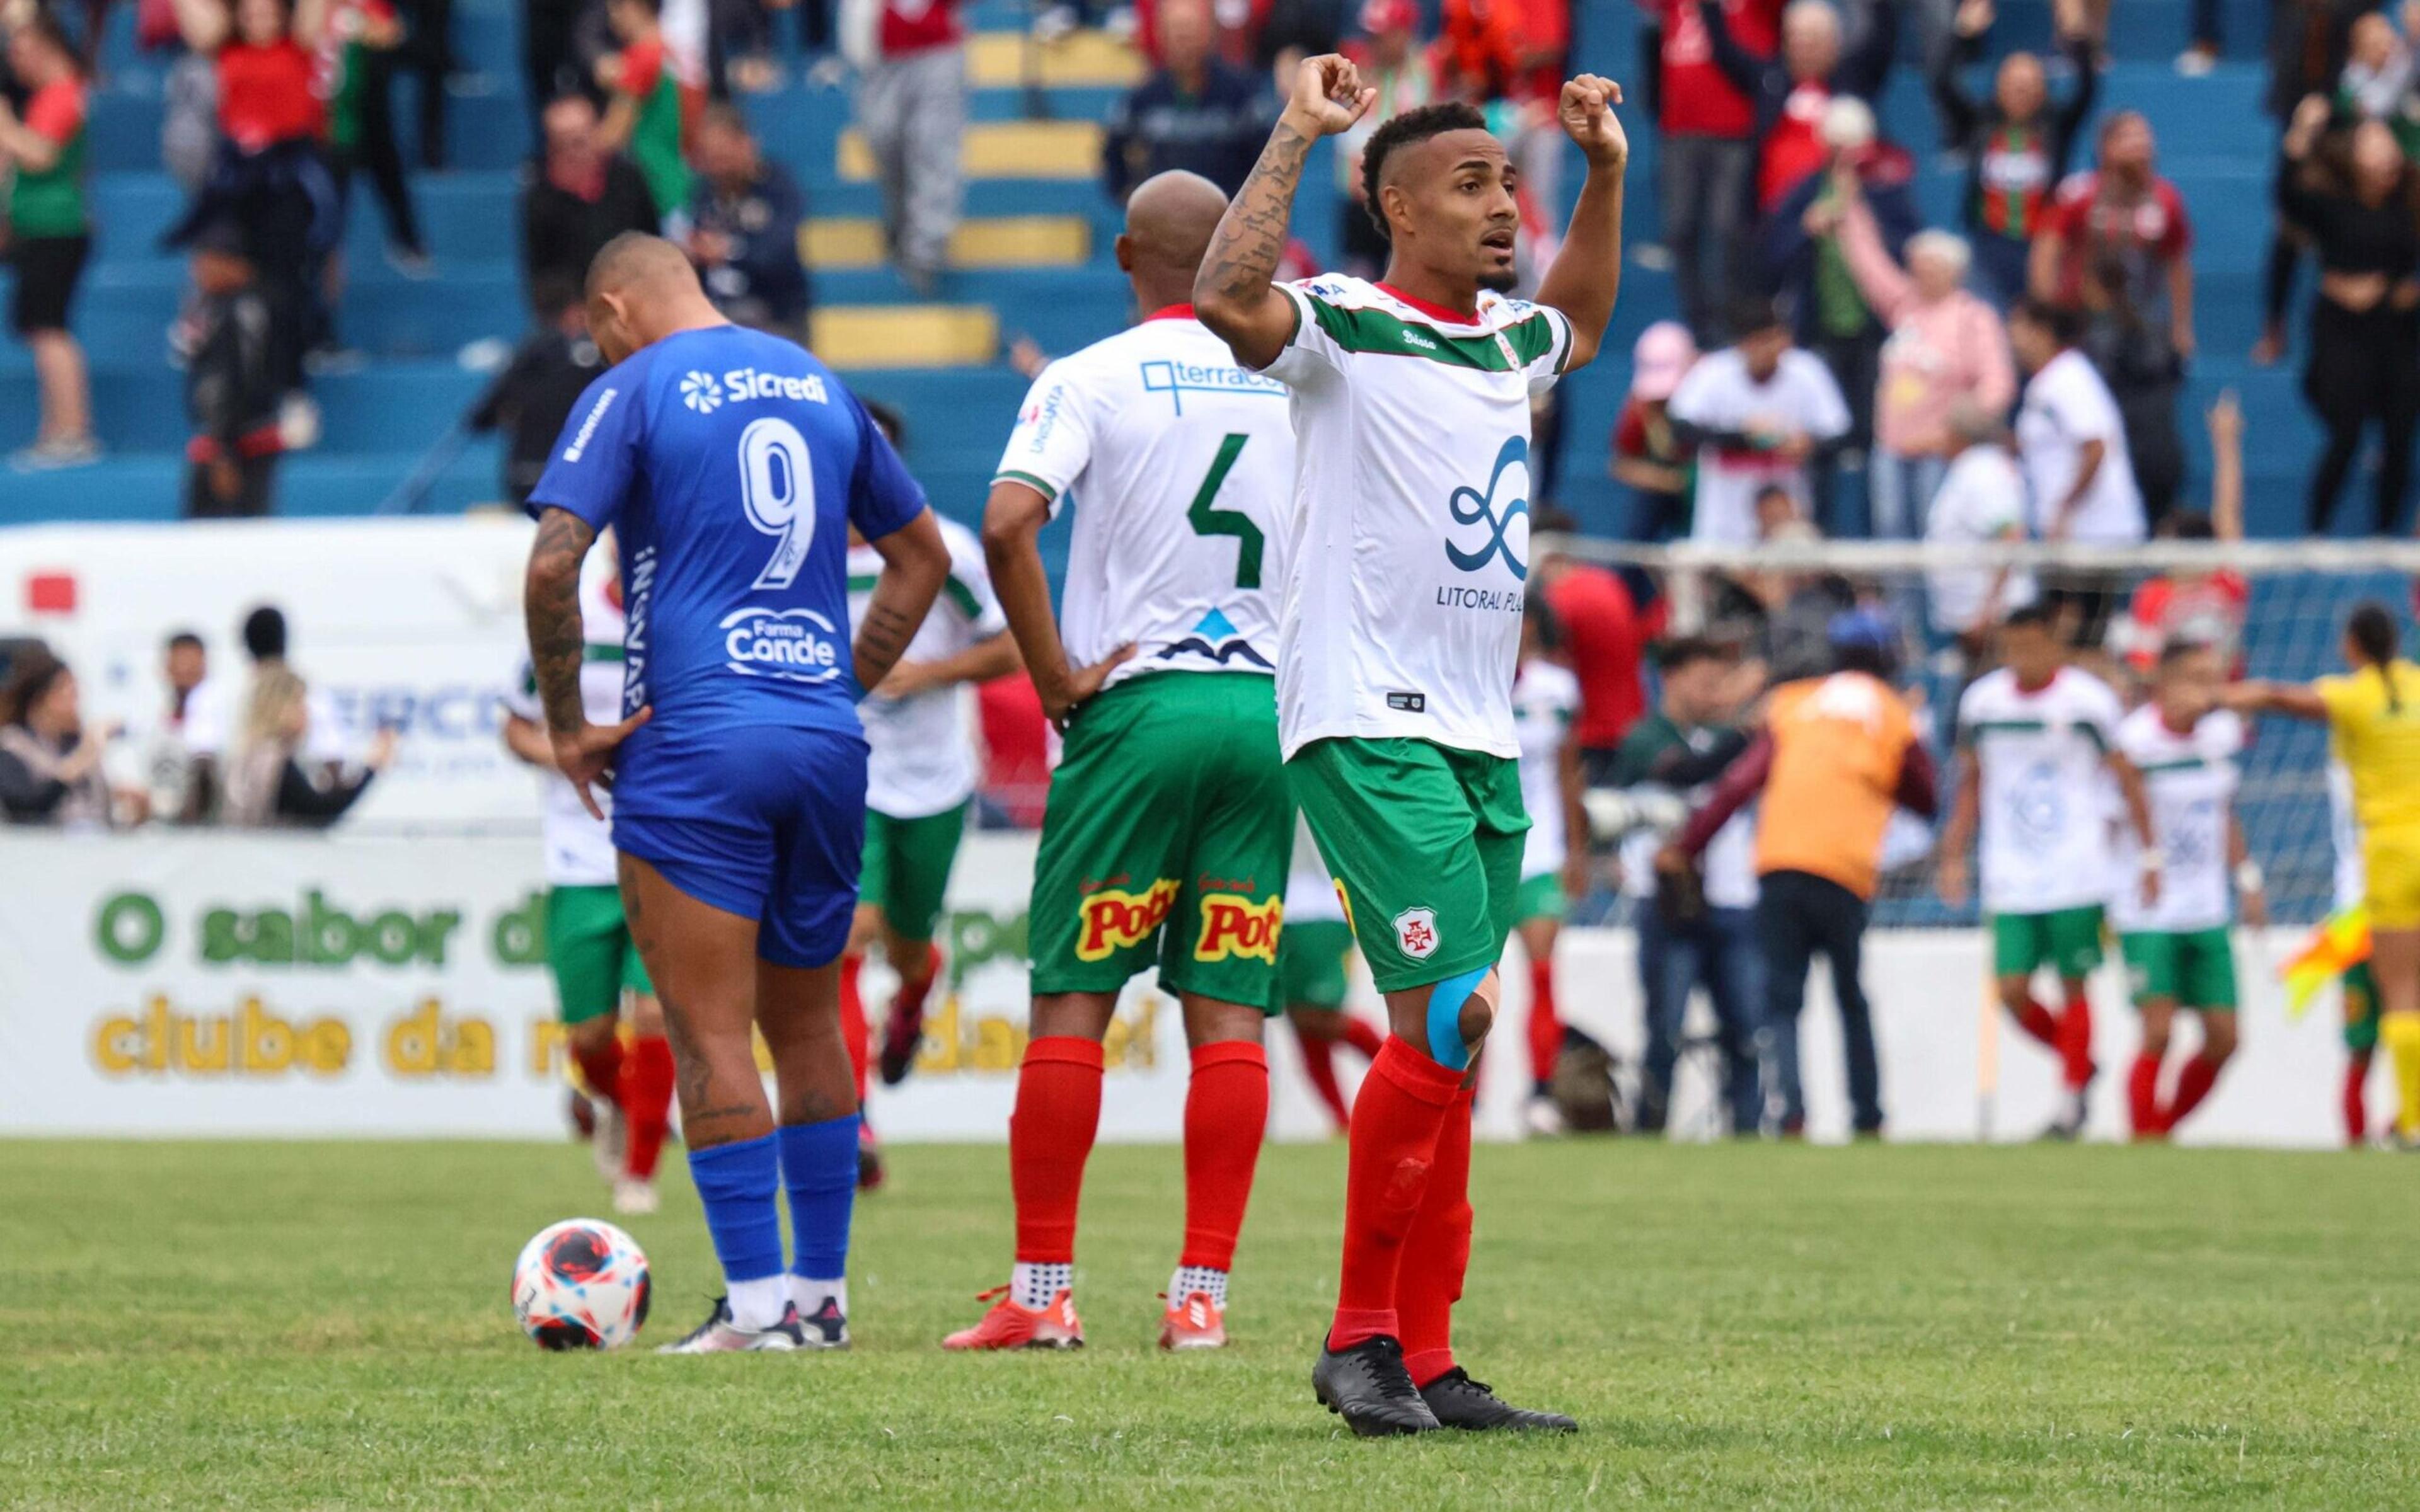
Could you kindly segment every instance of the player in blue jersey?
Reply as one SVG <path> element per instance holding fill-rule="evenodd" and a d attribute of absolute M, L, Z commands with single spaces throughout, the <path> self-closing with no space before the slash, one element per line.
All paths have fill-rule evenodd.
<path fill-rule="evenodd" d="M 729 324 L 709 304 L 687 258 L 667 240 L 631 233 L 613 239 L 590 267 L 586 293 L 591 331 L 613 365 L 583 394 L 529 504 L 540 520 L 525 586 L 532 655 L 556 764 L 596 812 L 592 788 L 611 783 L 620 886 L 631 932 L 660 999 L 675 1057 L 684 1142 L 728 1289 L 706 1321 L 667 1353 L 845 1346 L 845 1265 L 858 1157 L 858 1103 L 838 1018 L 838 964 L 857 901 L 868 756 L 855 701 L 891 671 L 949 572 L 949 552 L 922 492 L 855 398 L 814 358 L 787 341 Z M 579 564 L 600 530 L 617 528 L 627 623 L 623 719 L 592 725 L 580 700 Z M 882 555 L 884 567 L 852 643 L 845 568 L 851 525 Z M 774 1064 L 777 1099 L 768 1104 L 751 1031 L 760 1029 Z M 796 1254 L 785 1276 L 776 1187 L 788 1193 Z"/>

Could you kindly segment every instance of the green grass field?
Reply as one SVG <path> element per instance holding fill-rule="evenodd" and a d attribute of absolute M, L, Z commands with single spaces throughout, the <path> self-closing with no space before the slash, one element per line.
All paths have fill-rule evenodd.
<path fill-rule="evenodd" d="M 583 1151 L 521 1145 L 0 1143 L 0 1506 L 935 1505 L 999 1507 L 2151 1506 L 2415 1507 L 2420 1492 L 2420 1165 L 2396 1158 L 2094 1148 L 1676 1148 L 1597 1142 L 1481 1149 L 1474 1181 L 1481 1227 L 1460 1340 L 1465 1362 L 1512 1396 L 1575 1412 L 1586 1429 L 1570 1440 L 1353 1441 L 1311 1401 L 1306 1372 L 1332 1288 L 1342 1147 L 1271 1149 L 1239 1258 L 1233 1348 L 1218 1356 L 1159 1357 L 1150 1343 L 1177 1230 L 1181 1170 L 1173 1149 L 1103 1149 L 1092 1165 L 1078 1288 L 1092 1347 L 1075 1355 L 945 1357 L 934 1345 L 1005 1272 L 1009 1208 L 999 1149 L 899 1149 L 892 1188 L 860 1207 L 851 1355 L 711 1358 L 541 1354 L 512 1325 L 504 1273 L 524 1238 L 547 1222 L 603 1206 Z M 718 1286 L 677 1156 L 664 1213 L 630 1225 L 654 1259 L 658 1307 L 642 1346 L 685 1331 Z"/>

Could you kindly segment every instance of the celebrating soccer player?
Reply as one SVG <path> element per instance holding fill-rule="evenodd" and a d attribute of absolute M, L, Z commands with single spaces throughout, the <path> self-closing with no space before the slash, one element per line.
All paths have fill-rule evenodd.
<path fill-rule="evenodd" d="M 2136 886 L 2146 905 L 2158 901 L 2162 863 L 2139 775 L 2115 742 L 2123 705 L 2105 683 L 2066 662 L 2050 609 L 2037 605 L 2017 609 L 2004 622 L 1999 638 L 2004 665 L 1969 686 L 1958 705 L 1959 782 L 1951 817 L 1941 841 L 1937 887 L 1945 903 L 1962 907 L 1968 894 L 1968 850 L 1980 821 L 1983 903 L 1992 922 L 1995 980 L 2002 1003 L 2024 1031 L 2060 1056 L 2065 1100 L 2049 1132 L 2054 1137 L 2077 1138 L 2086 1119 L 2086 1091 L 2093 1076 L 2088 979 L 2102 960 L 2103 910 L 2108 896 L 2108 829 L 2104 778 L 2117 781 L 2137 841 Z M 2055 969 L 2064 997 L 2057 1013 L 2032 996 L 2032 978 L 2044 964 Z"/>
<path fill-rule="evenodd" d="M 1266 1122 L 1269 1090 L 1262 1022 L 1280 1008 L 1276 960 L 1293 816 L 1279 759 L 1274 685 L 1279 589 L 1288 571 L 1294 440 L 1283 385 L 1238 368 L 1187 303 L 1195 271 L 1226 204 L 1215 184 L 1181 171 L 1149 178 L 1130 197 L 1116 254 L 1145 316 L 1139 325 L 1052 363 L 1036 378 L 991 486 L 984 534 L 996 589 L 1047 712 L 1064 731 L 1063 756 L 1052 778 L 1030 903 L 1032 1014 L 1009 1133 L 1016 1237 L 1011 1282 L 979 1322 L 944 1341 L 952 1350 L 1077 1346 L 1083 1341 L 1071 1287 L 1078 1200 L 1101 1107 L 1105 1038 L 1121 988 L 1148 966 L 1180 1001 L 1192 1061 L 1185 1115 L 1186 1233 L 1158 1336 L 1164 1349 L 1222 1346 L 1228 1278 Z M 1063 613 L 1055 617 L 1036 536 L 1054 513 L 1075 510 Z"/>
<path fill-rule="evenodd" d="M 2216 648 L 2207 644 L 2173 642 L 2159 656 L 2152 699 L 2125 718 L 2118 731 L 2118 747 L 2141 775 L 2163 865 L 2159 898 L 2149 904 L 2121 887 L 2111 904 L 2143 1032 L 2127 1087 L 2131 1124 L 2136 1140 L 2164 1138 L 2206 1098 L 2236 1046 L 2237 980 L 2228 931 L 2231 919 L 2230 870 L 2246 923 L 2258 927 L 2267 921 L 2259 869 L 2249 857 L 2233 802 L 2244 733 L 2242 717 L 2215 702 L 2226 671 Z M 2163 1102 L 2159 1090 L 2175 1012 L 2180 1008 L 2196 1013 L 2202 1027 L 2202 1047 L 2178 1072 L 2172 1096 Z"/>
<path fill-rule="evenodd" d="M 594 1141 L 599 1172 L 613 1184 L 615 1211 L 625 1214 L 652 1213 L 659 1205 L 653 1179 L 668 1126 L 675 1070 L 659 1009 L 629 931 L 616 884 L 616 864 L 609 825 L 596 817 L 554 764 L 535 668 L 525 655 L 505 699 L 504 743 L 513 755 L 543 772 L 547 947 L 569 1053 L 599 1107 Z M 593 723 L 609 724 L 620 719 L 624 681 L 624 619 L 609 532 L 579 586 L 583 639 L 579 687 L 587 716 Z M 631 997 L 633 1038 L 627 1055 L 619 1032 L 624 995 Z"/>
<path fill-rule="evenodd" d="M 788 342 L 727 323 L 707 301 L 688 258 L 669 241 L 632 232 L 608 242 L 588 270 L 590 330 L 613 365 L 583 394 L 530 502 L 540 521 L 524 587 L 530 646 L 557 767 L 601 820 L 592 789 L 613 779 L 613 837 L 628 920 L 664 1009 L 691 1173 L 728 1288 L 706 1321 L 668 1353 L 845 1347 L 847 1341 L 845 1264 L 858 1160 L 858 1101 L 838 1020 L 838 964 L 857 901 L 868 773 L 855 698 L 882 682 L 911 640 L 949 571 L 949 553 L 922 493 L 861 405 L 817 360 Z M 621 719 L 592 723 L 581 699 L 580 564 L 601 529 L 617 526 L 628 629 Z M 852 638 L 844 565 L 850 526 L 874 544 L 886 567 Z M 787 1188 L 796 1259 L 784 1276 L 777 1191 Z M 752 1039 L 760 1030 L 773 1061 L 778 1102 L 768 1105 Z"/>
<path fill-rule="evenodd" d="M 2343 653 L 2351 671 L 2302 687 L 2258 682 L 2234 685 L 2222 695 L 2226 706 L 2246 713 L 2270 713 L 2328 723 L 2335 755 L 2350 775 L 2360 830 L 2371 942 L 2371 965 L 2379 1006 L 2377 1041 L 2388 1050 L 2400 1097 L 2396 1139 L 2407 1148 L 2420 1147 L 2420 668 L 2400 655 L 2400 629 L 2391 609 L 2374 600 L 2357 605 L 2348 618 Z"/>
<path fill-rule="evenodd" d="M 1592 74 L 1563 85 L 1558 116 L 1589 165 L 1562 249 L 1534 303 L 1511 299 L 1520 219 L 1513 165 L 1473 105 L 1426 105 L 1383 123 L 1361 149 L 1367 207 L 1391 245 L 1383 283 L 1337 276 L 1275 285 L 1295 193 L 1312 143 L 1353 127 L 1376 99 L 1349 60 L 1331 55 L 1306 60 L 1266 147 L 1226 215 L 1193 287 L 1196 309 L 1243 363 L 1290 385 L 1298 443 L 1295 570 L 1287 585 L 1278 675 L 1287 778 L 1333 873 L 1394 1029 L 1358 1093 L 1349 1134 L 1345 1228 L 1338 1306 L 1313 1373 L 1315 1395 L 1365 1436 L 1461 1427 L 1573 1429 L 1571 1418 L 1509 1407 L 1455 1364 L 1450 1330 L 1472 1241 L 1468 1183 L 1473 1060 L 1499 1003 L 1498 960 L 1516 911 L 1526 829 L 1512 695 L 1528 562 L 1531 400 L 1597 351 L 1617 296 L 1626 139 L 1613 111 L 1621 91 Z"/>

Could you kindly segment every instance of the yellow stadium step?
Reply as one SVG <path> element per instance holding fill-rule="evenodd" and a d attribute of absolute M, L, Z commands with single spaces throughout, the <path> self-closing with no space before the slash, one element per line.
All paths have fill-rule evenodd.
<path fill-rule="evenodd" d="M 989 306 L 915 304 L 835 306 L 816 309 L 812 316 L 811 347 L 818 357 L 833 369 L 968 366 L 988 363 L 996 357 L 999 345 L 998 319 Z"/>
<path fill-rule="evenodd" d="M 974 270 L 1081 266 L 1091 257 L 1091 225 L 1080 216 L 1034 215 L 976 219 L 960 224 L 952 240 L 949 260 L 952 268 Z M 799 239 L 801 259 L 811 268 L 836 271 L 879 268 L 885 259 L 879 223 L 874 218 L 835 217 L 810 220 L 802 225 Z"/>
<path fill-rule="evenodd" d="M 970 177 L 1065 179 L 1087 179 L 1100 174 L 1103 131 L 1097 123 L 1087 121 L 1009 121 L 970 123 L 962 140 L 961 166 Z M 846 180 L 868 181 L 876 177 L 874 160 L 861 134 L 852 128 L 840 136 L 837 154 L 838 172 Z"/>
<path fill-rule="evenodd" d="M 1147 69 L 1136 49 L 1101 32 L 1076 32 L 1053 43 L 1034 46 L 1041 85 L 1073 87 L 1126 87 L 1141 81 Z M 1016 87 L 1028 83 L 1027 39 L 1016 32 L 984 32 L 969 38 L 968 78 L 974 87 Z"/>

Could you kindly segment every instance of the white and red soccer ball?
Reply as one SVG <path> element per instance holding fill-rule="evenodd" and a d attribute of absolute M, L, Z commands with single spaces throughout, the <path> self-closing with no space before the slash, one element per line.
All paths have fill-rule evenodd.
<path fill-rule="evenodd" d="M 651 1299 L 651 1275 L 644 1253 L 625 1230 L 600 1220 L 579 1218 L 553 1224 L 531 1239 L 519 1257 L 513 1272 L 511 1297 L 516 1319 L 533 1340 L 547 1350 L 613 1349 L 630 1342 L 645 1320 Z"/>

